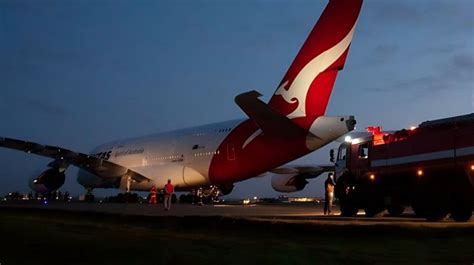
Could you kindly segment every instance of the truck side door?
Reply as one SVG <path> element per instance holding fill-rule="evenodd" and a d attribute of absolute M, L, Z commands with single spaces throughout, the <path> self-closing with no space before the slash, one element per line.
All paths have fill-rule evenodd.
<path fill-rule="evenodd" d="M 370 146 L 371 142 L 365 142 L 355 145 L 353 145 L 352 153 L 351 170 L 354 174 L 356 176 L 361 176 L 365 174 L 368 170 L 370 166 L 370 159 L 369 154 Z"/>
<path fill-rule="evenodd" d="M 346 172 L 348 167 L 350 144 L 346 143 L 344 143 L 339 146 L 337 156 L 335 167 L 335 178 L 336 180 L 340 177 Z"/>

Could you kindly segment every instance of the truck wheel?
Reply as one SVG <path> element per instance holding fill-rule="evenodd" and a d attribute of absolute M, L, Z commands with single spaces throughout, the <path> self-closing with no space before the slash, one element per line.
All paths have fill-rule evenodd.
<path fill-rule="evenodd" d="M 364 207 L 365 215 L 368 217 L 375 217 L 381 214 L 381 213 L 385 210 L 381 208 L 367 207 L 365 209 Z"/>
<path fill-rule="evenodd" d="M 339 200 L 341 216 L 347 217 L 351 217 L 357 215 L 358 209 L 356 202 L 356 198 L 354 195 L 354 189 L 351 183 L 355 182 L 351 176 L 341 176 L 337 181 L 335 188 L 335 192 L 336 196 Z"/>
<path fill-rule="evenodd" d="M 450 217 L 454 219 L 457 222 L 465 222 L 469 221 L 472 215 L 472 202 L 470 208 L 464 207 L 464 209 L 457 209 L 453 210 Z"/>
<path fill-rule="evenodd" d="M 402 215 L 405 209 L 403 206 L 399 205 L 389 205 L 387 208 L 388 213 L 393 217 L 398 217 Z"/>
<path fill-rule="evenodd" d="M 372 196 L 372 198 L 369 197 L 365 208 L 364 207 L 365 215 L 369 217 L 374 217 L 380 215 L 385 209 L 384 203 L 383 200 L 384 199 L 379 196 Z"/>
<path fill-rule="evenodd" d="M 428 211 L 426 218 L 429 221 L 435 222 L 436 221 L 440 221 L 446 218 L 448 214 L 448 211 L 445 209 L 440 208 L 436 209 L 432 209 Z"/>
<path fill-rule="evenodd" d="M 439 195 L 446 191 L 449 194 L 451 187 L 442 181 L 443 174 L 436 175 L 428 176 L 425 178 L 421 178 L 416 190 L 416 195 L 414 196 L 414 200 L 412 204 L 413 209 L 418 217 L 422 217 L 427 219 L 429 221 L 439 221 L 444 219 L 448 215 L 450 208 L 450 202 L 444 197 Z"/>
<path fill-rule="evenodd" d="M 347 199 L 343 199 L 345 200 L 340 200 L 340 206 L 341 216 L 348 217 L 352 217 L 356 215 L 358 211 L 357 207 L 349 200 Z"/>
<path fill-rule="evenodd" d="M 417 203 L 413 203 L 415 204 L 412 204 L 412 208 L 416 216 L 422 218 L 426 218 L 427 214 L 427 209 L 421 205 Z"/>
<path fill-rule="evenodd" d="M 473 193 L 472 188 L 466 185 L 465 187 L 460 186 L 454 191 L 452 195 L 451 208 L 451 218 L 458 222 L 465 222 L 469 220 L 472 216 L 473 204 Z M 466 184 L 470 185 L 469 183 Z"/>
<path fill-rule="evenodd" d="M 439 221 L 445 219 L 448 214 L 448 208 L 444 203 L 440 202 L 436 203 L 434 199 L 433 202 L 426 201 L 421 203 L 416 203 L 412 205 L 412 207 L 417 217 L 420 217 L 425 218 L 429 221 Z"/>

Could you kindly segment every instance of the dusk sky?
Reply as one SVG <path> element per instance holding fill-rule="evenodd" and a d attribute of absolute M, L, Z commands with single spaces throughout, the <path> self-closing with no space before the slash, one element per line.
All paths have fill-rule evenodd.
<path fill-rule="evenodd" d="M 258 90 L 268 101 L 328 1 L 279 0 L 265 1 L 209 0 L 145 1 L 0 0 L 0 136 L 22 139 L 66 148 L 87 153 L 100 144 L 107 141 L 245 117 L 233 100 L 236 95 L 251 90 Z M 358 131 L 370 125 L 381 125 L 385 129 L 402 129 L 429 120 L 474 112 L 474 0 L 365 0 L 344 70 L 339 73 L 326 115 L 356 115 Z M 45 169 L 50 159 L 0 148 L 0 195 L 13 191 L 28 192 L 27 180 Z M 238 183 L 230 197 L 259 196 L 276 196 L 268 176 Z M 332 144 L 291 164 L 328 164 L 328 149 L 338 145 Z M 77 195 L 85 191 L 76 181 L 77 168 L 68 168 L 66 185 L 60 190 L 68 190 Z M 322 196 L 324 176 L 309 183 L 305 190 L 294 195 Z M 94 194 L 116 194 L 117 190 L 110 191 L 98 190 Z"/>

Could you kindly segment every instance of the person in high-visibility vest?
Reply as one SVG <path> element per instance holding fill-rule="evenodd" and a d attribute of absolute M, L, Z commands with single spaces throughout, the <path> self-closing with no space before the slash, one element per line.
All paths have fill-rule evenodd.
<path fill-rule="evenodd" d="M 325 186 L 325 194 L 324 211 L 324 215 L 331 215 L 332 213 L 332 207 L 334 195 L 334 189 L 335 185 L 333 179 L 333 173 L 329 173 L 327 178 L 324 184 Z"/>
<path fill-rule="evenodd" d="M 171 181 L 172 180 L 168 179 L 167 183 L 164 187 L 164 206 L 166 211 L 169 210 L 170 210 L 172 200 L 172 196 L 174 192 L 174 187 L 171 183 Z"/>
<path fill-rule="evenodd" d="M 153 186 L 150 191 L 149 205 L 150 204 L 156 204 L 157 202 L 157 190 L 155 186 Z"/>

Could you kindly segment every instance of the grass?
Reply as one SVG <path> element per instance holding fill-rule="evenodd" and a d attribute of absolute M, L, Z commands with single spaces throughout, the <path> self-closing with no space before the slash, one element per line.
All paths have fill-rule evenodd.
<path fill-rule="evenodd" d="M 342 226 L 299 224 L 284 224 L 218 217 L 150 217 L 64 212 L 55 211 L 0 209 L 0 265 L 19 264 L 212 264 L 393 264 L 474 264 L 474 227 L 461 228 L 457 227 L 439 228 L 386 226 L 358 226 L 354 225 Z"/>

